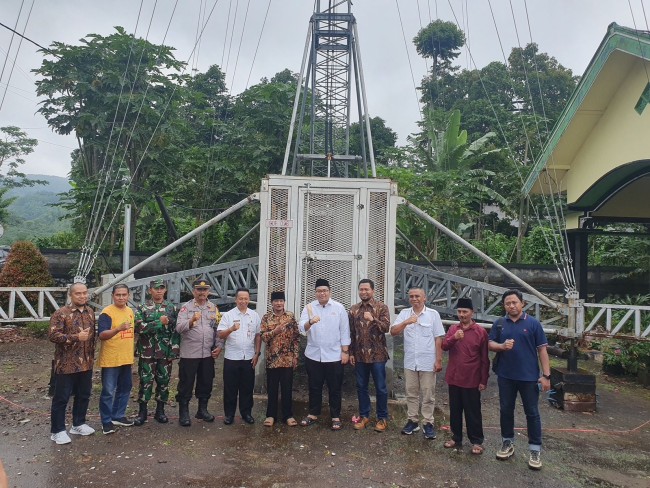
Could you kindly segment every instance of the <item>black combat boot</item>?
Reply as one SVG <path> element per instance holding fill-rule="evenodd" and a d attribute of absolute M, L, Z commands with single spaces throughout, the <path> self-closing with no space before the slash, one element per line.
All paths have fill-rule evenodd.
<path fill-rule="evenodd" d="M 207 422 L 213 422 L 215 418 L 214 415 L 210 414 L 207 409 L 208 399 L 199 399 L 199 405 L 197 413 L 196 412 L 195 418 L 203 420 Z"/>
<path fill-rule="evenodd" d="M 158 400 L 157 403 L 157 407 L 154 415 L 154 419 L 160 423 L 166 423 L 168 422 L 168 418 L 165 414 L 164 408 L 165 404 L 165 402 Z"/>
<path fill-rule="evenodd" d="M 133 420 L 133 425 L 138 426 L 140 426 L 144 424 L 147 420 L 148 412 L 147 407 L 147 403 L 142 401 L 140 402 L 139 403 L 139 409 L 137 417 Z"/>
<path fill-rule="evenodd" d="M 179 403 L 179 424 L 182 426 L 191 426 L 191 421 L 189 411 L 189 402 L 185 402 L 183 403 Z"/>

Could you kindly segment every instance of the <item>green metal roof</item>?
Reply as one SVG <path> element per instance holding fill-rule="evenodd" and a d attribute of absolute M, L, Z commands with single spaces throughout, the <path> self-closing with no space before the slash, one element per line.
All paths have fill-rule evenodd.
<path fill-rule="evenodd" d="M 650 60 L 650 32 L 636 30 L 613 23 L 609 25 L 607 33 L 596 52 L 572 95 L 567 105 L 561 114 L 541 155 L 536 161 L 523 187 L 524 194 L 529 194 L 540 174 L 547 164 L 560 140 L 573 119 L 613 51 L 621 51 L 646 60 Z M 602 187 L 599 184 L 601 180 L 610 180 L 606 175 L 591 188 L 598 187 L 601 192 L 605 187 L 605 182 Z M 596 189 L 591 197 L 598 201 Z M 580 199 L 587 198 L 585 193 Z"/>

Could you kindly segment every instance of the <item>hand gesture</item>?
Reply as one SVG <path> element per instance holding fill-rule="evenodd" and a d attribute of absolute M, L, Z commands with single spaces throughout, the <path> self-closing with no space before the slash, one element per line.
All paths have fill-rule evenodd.
<path fill-rule="evenodd" d="M 189 327 L 192 328 L 195 326 L 195 322 L 200 320 L 201 318 L 201 312 L 195 312 L 191 318 L 190 319 L 189 323 Z"/>
<path fill-rule="evenodd" d="M 364 311 L 363 317 L 366 321 L 370 322 L 374 321 L 374 318 L 371 312 L 366 311 L 365 313 Z"/>
<path fill-rule="evenodd" d="M 410 316 L 403 322 L 407 325 L 414 324 L 418 322 L 418 316 L 414 314 Z"/>
<path fill-rule="evenodd" d="M 216 347 L 218 348 L 213 349 L 211 353 L 212 358 L 216 359 L 216 357 L 217 359 L 222 351 L 222 348 L 220 347 Z"/>
<path fill-rule="evenodd" d="M 84 342 L 88 340 L 89 340 L 90 334 L 90 326 L 89 328 L 83 329 L 78 333 L 78 339 L 80 342 Z"/>
<path fill-rule="evenodd" d="M 503 343 L 504 349 L 504 350 L 509 351 L 507 350 L 512 350 L 514 346 L 514 339 L 508 339 Z"/>
<path fill-rule="evenodd" d="M 131 328 L 132 326 L 133 325 L 129 322 L 124 322 L 118 326 L 117 329 L 121 331 L 125 331 Z"/>
<path fill-rule="evenodd" d="M 231 328 L 233 332 L 239 330 L 240 328 L 240 320 L 235 320 Z"/>
<path fill-rule="evenodd" d="M 460 329 L 459 329 L 455 332 L 454 337 L 457 340 L 462 340 L 464 337 L 464 331 Z"/>
<path fill-rule="evenodd" d="M 317 314 L 310 319 L 310 323 L 311 321 L 312 325 L 314 325 L 320 321 L 320 318 Z"/>
<path fill-rule="evenodd" d="M 165 315 L 164 315 L 160 317 L 160 322 L 165 326 L 169 324 L 169 318 Z"/>
<path fill-rule="evenodd" d="M 353 355 L 350 355 L 349 358 L 349 363 L 353 366 L 355 366 L 356 362 L 356 361 Z"/>
<path fill-rule="evenodd" d="M 486 389 L 486 385 L 482 384 L 479 384 L 479 388 L 478 386 L 479 391 L 484 391 Z"/>

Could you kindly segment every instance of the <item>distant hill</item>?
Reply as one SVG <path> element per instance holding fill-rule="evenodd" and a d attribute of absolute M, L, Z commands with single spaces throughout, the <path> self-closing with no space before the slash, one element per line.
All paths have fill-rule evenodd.
<path fill-rule="evenodd" d="M 9 222 L 2 222 L 5 231 L 4 235 L 0 240 L 0 245 L 8 245 L 18 240 L 32 240 L 39 237 L 46 237 L 70 228 L 70 222 L 58 220 L 65 214 L 61 208 L 49 206 L 60 201 L 59 194 L 67 192 L 71 187 L 67 179 L 62 177 L 47 175 L 27 175 L 29 178 L 48 181 L 48 185 L 36 185 L 32 187 L 26 187 L 13 189 L 6 193 L 6 197 L 16 197 L 15 201 L 8 207 L 11 217 Z"/>

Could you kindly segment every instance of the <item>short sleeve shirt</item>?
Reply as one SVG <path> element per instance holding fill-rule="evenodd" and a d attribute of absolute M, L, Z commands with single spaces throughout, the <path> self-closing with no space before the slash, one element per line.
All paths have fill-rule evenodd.
<path fill-rule="evenodd" d="M 417 323 L 408 325 L 404 330 L 404 368 L 414 371 L 433 371 L 436 358 L 435 338 L 445 336 L 445 331 L 439 313 L 432 309 L 425 307 L 418 317 Z M 402 310 L 394 322 L 392 327 L 404 321 L 415 313 L 412 308 Z"/>
<path fill-rule="evenodd" d="M 255 335 L 260 334 L 261 326 L 260 328 L 261 320 L 258 314 L 254 311 L 247 308 L 244 313 L 235 308 L 225 313 L 224 313 L 217 329 L 218 331 L 225 330 L 231 327 L 235 320 L 240 320 L 240 325 L 239 329 L 231 333 L 225 341 L 225 351 L 224 358 L 231 360 L 251 360 L 255 353 Z"/>
<path fill-rule="evenodd" d="M 499 320 L 503 324 L 502 328 L 498 327 L 496 321 L 490 330 L 489 340 L 500 344 L 509 339 L 514 339 L 514 346 L 511 350 L 501 352 L 496 373 L 499 377 L 520 381 L 536 381 L 541 377 L 538 359 L 538 348 L 547 346 L 547 340 L 541 324 L 533 317 L 525 313 L 514 323 L 508 316 Z"/>

